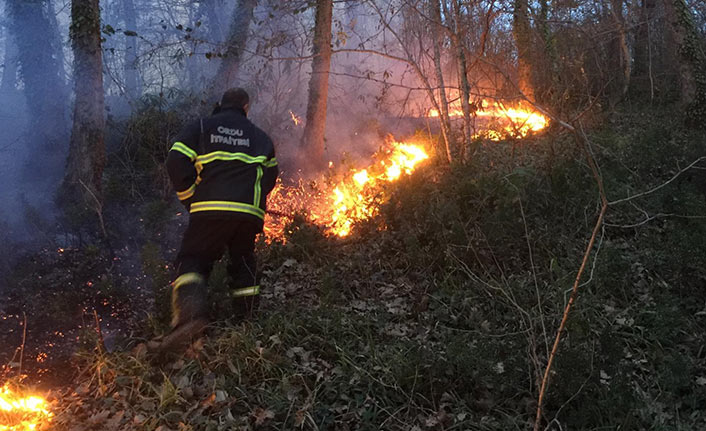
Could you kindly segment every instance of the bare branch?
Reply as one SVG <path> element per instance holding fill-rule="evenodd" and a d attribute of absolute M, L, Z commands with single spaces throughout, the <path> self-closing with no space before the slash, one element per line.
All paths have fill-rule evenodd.
<path fill-rule="evenodd" d="M 706 219 L 706 216 L 692 216 L 684 215 L 669 213 L 659 213 L 654 215 L 650 216 L 649 215 L 641 221 L 635 223 L 622 225 L 609 223 L 605 223 L 605 226 L 626 229 L 634 228 L 642 226 L 654 220 L 664 218 L 671 218 L 694 219 Z"/>
<path fill-rule="evenodd" d="M 671 183 L 675 180 L 681 175 L 689 170 L 702 161 L 706 160 L 706 156 L 702 156 L 690 164 L 686 167 L 677 172 L 674 176 L 667 181 L 651 189 L 641 193 L 631 196 L 617 200 L 608 202 L 608 205 L 615 205 L 623 202 L 627 202 L 635 199 L 641 197 L 648 195 L 657 191 L 663 188 Z M 698 167 L 699 169 L 702 167 Z"/>
<path fill-rule="evenodd" d="M 544 398 L 549 385 L 549 378 L 554 360 L 558 351 L 559 344 L 568 319 L 569 313 L 576 299 L 581 279 L 594 246 L 599 231 L 601 231 L 603 222 L 608 206 L 602 179 L 599 168 L 592 154 L 589 139 L 580 126 L 576 133 L 577 140 L 584 142 L 588 162 L 598 186 L 600 195 L 601 205 L 600 211 L 587 246 L 579 269 L 574 282 L 569 300 L 565 307 L 561 322 L 557 331 L 556 336 L 543 377 L 538 397 L 538 401 L 535 421 L 534 426 L 534 431 L 539 431 L 542 417 Z"/>

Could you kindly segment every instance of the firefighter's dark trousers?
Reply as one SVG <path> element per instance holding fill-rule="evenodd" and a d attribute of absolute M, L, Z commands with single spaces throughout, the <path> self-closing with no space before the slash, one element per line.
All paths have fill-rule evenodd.
<path fill-rule="evenodd" d="M 231 279 L 230 291 L 233 307 L 234 317 L 238 319 L 252 317 L 259 304 L 259 289 L 256 278 L 256 261 L 254 253 L 255 236 L 262 230 L 256 223 L 241 220 L 228 216 L 204 213 L 198 213 L 191 215 L 175 264 L 178 276 L 173 284 L 172 297 L 172 326 L 174 327 L 196 318 L 205 318 L 208 313 L 207 291 L 206 284 L 215 262 L 221 258 L 227 248 L 230 258 L 227 270 Z"/>

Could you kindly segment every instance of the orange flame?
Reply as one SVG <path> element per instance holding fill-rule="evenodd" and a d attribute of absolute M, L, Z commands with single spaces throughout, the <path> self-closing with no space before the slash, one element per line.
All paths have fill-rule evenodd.
<path fill-rule="evenodd" d="M 524 138 L 532 132 L 537 132 L 544 129 L 548 126 L 549 122 L 548 118 L 535 110 L 532 107 L 522 103 L 514 107 L 510 107 L 498 101 L 482 101 L 480 108 L 472 113 L 473 116 L 484 119 L 489 123 L 484 128 L 484 130 L 475 134 L 474 138 L 484 138 L 497 141 L 507 137 Z M 463 117 L 463 111 L 460 106 L 460 102 L 456 102 L 449 109 L 449 117 Z M 435 109 L 431 109 L 428 113 L 428 117 L 439 117 L 439 111 Z"/>
<path fill-rule="evenodd" d="M 322 227 L 327 234 L 343 237 L 349 235 L 354 224 L 376 215 L 380 203 L 386 199 L 383 185 L 397 180 L 403 175 L 410 175 L 421 162 L 429 158 L 423 145 L 397 142 L 389 142 L 386 148 L 375 155 L 371 165 L 362 169 L 352 169 L 342 176 L 333 180 L 333 173 L 329 178 L 307 184 L 300 183 L 294 186 L 284 186 L 279 182 L 268 198 L 268 206 L 270 213 L 265 226 L 265 233 L 269 241 L 274 240 L 285 241 L 285 226 L 294 214 L 303 214 L 309 222 Z M 473 115 L 484 120 L 478 127 L 483 130 L 473 136 L 497 141 L 509 137 L 522 138 L 531 133 L 543 130 L 549 123 L 547 118 L 530 107 L 521 104 L 511 107 L 497 101 L 483 101 Z M 463 116 L 460 102 L 456 102 L 449 114 L 453 117 Z M 438 111 L 430 110 L 428 116 L 439 117 Z M 298 124 L 299 119 L 290 111 L 293 121 Z M 334 172 L 333 163 L 329 161 L 329 171 Z"/>
<path fill-rule="evenodd" d="M 409 143 L 392 142 L 374 156 L 374 162 L 365 169 L 352 169 L 337 179 L 331 179 L 307 185 L 284 186 L 279 182 L 268 198 L 268 206 L 272 213 L 291 215 L 295 213 L 303 213 L 309 222 L 323 227 L 327 234 L 343 237 L 349 235 L 354 223 L 370 218 L 376 214 L 380 203 L 385 200 L 385 193 L 381 185 L 398 180 L 403 175 L 409 175 L 424 161 L 429 157 L 423 146 Z M 269 239 L 284 240 L 286 219 L 269 217 L 264 230 Z"/>
<path fill-rule="evenodd" d="M 28 396 L 14 393 L 7 384 L 0 389 L 0 431 L 29 431 L 36 430 L 51 421 L 53 414 L 49 411 L 47 403 L 43 398 L 35 396 Z"/>

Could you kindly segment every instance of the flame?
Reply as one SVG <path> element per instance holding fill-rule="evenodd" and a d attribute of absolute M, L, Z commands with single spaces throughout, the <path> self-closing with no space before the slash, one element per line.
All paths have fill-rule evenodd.
<path fill-rule="evenodd" d="M 475 134 L 473 138 L 484 138 L 496 141 L 509 137 L 522 138 L 527 136 L 532 132 L 537 132 L 542 130 L 548 126 L 549 122 L 548 118 L 525 103 L 521 103 L 514 107 L 510 107 L 498 101 L 482 101 L 479 109 L 471 114 L 477 118 L 482 118 L 488 123 L 481 132 Z M 449 117 L 462 117 L 463 113 L 459 101 L 450 106 L 449 111 Z M 431 109 L 428 113 L 428 117 L 439 117 L 439 111 L 435 109 Z"/>
<path fill-rule="evenodd" d="M 364 169 L 351 169 L 338 178 L 306 185 L 301 183 L 294 186 L 284 186 L 279 182 L 268 198 L 268 207 L 271 214 L 290 215 L 303 212 L 309 222 L 323 227 L 327 234 L 342 237 L 349 235 L 355 223 L 373 217 L 377 212 L 380 204 L 386 197 L 382 185 L 398 180 L 401 176 L 411 174 L 421 163 L 430 158 L 422 144 L 390 142 L 373 157 L 373 163 Z M 285 233 L 286 217 L 269 217 L 265 227 L 266 237 L 284 241 Z"/>
<path fill-rule="evenodd" d="M 384 184 L 394 182 L 404 175 L 409 175 L 424 161 L 429 158 L 424 144 L 391 141 L 374 156 L 371 165 L 361 169 L 353 169 L 335 178 L 334 162 L 329 162 L 329 171 L 326 178 L 307 184 L 300 183 L 288 186 L 278 183 L 268 198 L 268 206 L 270 214 L 266 221 L 265 230 L 267 240 L 284 241 L 286 236 L 285 227 L 294 214 L 303 214 L 308 222 L 322 227 L 327 234 L 343 237 L 350 235 L 354 223 L 376 216 L 380 203 L 386 200 Z M 497 141 L 509 137 L 522 138 L 533 132 L 541 131 L 548 126 L 548 119 L 528 105 L 509 106 L 499 101 L 483 101 L 473 115 L 484 122 L 478 125 L 481 130 L 473 136 Z M 450 116 L 455 117 L 464 115 L 457 100 L 450 112 Z M 293 122 L 298 125 L 301 120 L 290 110 Z M 430 110 L 428 116 L 439 117 L 438 111 Z"/>
<path fill-rule="evenodd" d="M 47 401 L 41 397 L 33 396 L 28 396 L 14 393 L 7 384 L 0 389 L 0 431 L 27 431 L 41 429 L 40 426 L 51 421 L 53 414 L 49 411 Z"/>
<path fill-rule="evenodd" d="M 301 118 L 295 114 L 291 109 L 289 112 L 292 120 L 295 126 L 299 126 L 301 123 Z"/>

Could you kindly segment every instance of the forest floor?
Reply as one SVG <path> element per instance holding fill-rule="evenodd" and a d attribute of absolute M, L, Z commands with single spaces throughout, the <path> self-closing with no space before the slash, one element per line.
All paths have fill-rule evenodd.
<path fill-rule="evenodd" d="M 430 165 L 393 186 L 390 200 L 373 220 L 358 225 L 350 238 L 329 238 L 317 227 L 295 220 L 285 244 L 259 244 L 263 288 L 261 313 L 251 322 L 231 323 L 223 294 L 227 284 L 224 264 L 218 264 L 210 281 L 214 320 L 206 335 L 180 357 L 161 359 L 135 352 L 134 346 L 165 329 L 170 261 L 174 240 L 152 242 L 115 253 L 93 247 L 43 251 L 11 274 L 7 299 L 0 304 L 3 353 L 4 378 L 16 379 L 24 316 L 28 319 L 23 369 L 63 369 L 35 374 L 49 391 L 54 418 L 42 429 L 63 430 L 480 430 L 530 429 L 534 419 L 539 384 L 561 316 L 598 213 L 597 188 L 582 147 L 568 135 L 556 131 L 529 141 L 482 145 L 474 161 L 458 166 Z M 706 301 L 703 294 L 706 284 L 706 203 L 702 162 L 695 171 L 683 169 L 703 156 L 704 134 L 669 125 L 674 120 L 654 113 L 629 114 L 589 134 L 591 150 L 599 163 L 609 200 L 639 197 L 611 204 L 590 260 L 554 366 L 542 420 L 547 429 L 706 429 Z M 61 344 L 54 363 L 36 360 L 49 344 Z M 184 222 L 169 215 L 172 225 Z"/>

